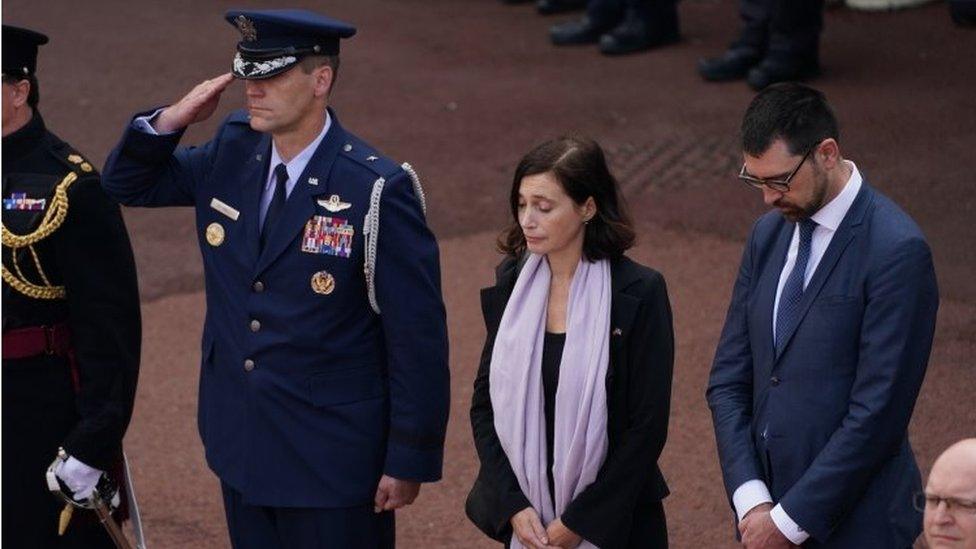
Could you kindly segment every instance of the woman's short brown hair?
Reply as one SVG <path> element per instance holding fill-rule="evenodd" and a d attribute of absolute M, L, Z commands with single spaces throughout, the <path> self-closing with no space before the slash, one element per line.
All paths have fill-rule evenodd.
<path fill-rule="evenodd" d="M 504 253 L 519 257 L 526 249 L 526 241 L 518 219 L 519 190 L 523 177 L 551 172 L 569 197 L 580 206 L 591 196 L 594 200 L 597 212 L 584 229 L 583 256 L 590 261 L 617 258 L 634 245 L 635 233 L 616 180 L 610 172 L 602 148 L 593 140 L 580 137 L 561 137 L 540 144 L 523 157 L 516 168 L 510 194 L 511 223 L 498 238 L 498 250 Z"/>

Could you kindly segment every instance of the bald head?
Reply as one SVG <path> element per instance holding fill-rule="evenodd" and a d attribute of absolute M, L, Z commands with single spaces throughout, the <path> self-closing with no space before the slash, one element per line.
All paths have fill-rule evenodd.
<path fill-rule="evenodd" d="M 960 441 L 952 445 L 939 456 L 932 468 L 925 491 L 927 496 L 953 500 L 951 506 L 941 502 L 936 506 L 926 504 L 924 516 L 925 536 L 930 547 L 942 549 L 976 549 L 976 509 L 971 508 L 976 502 L 976 437 Z"/>

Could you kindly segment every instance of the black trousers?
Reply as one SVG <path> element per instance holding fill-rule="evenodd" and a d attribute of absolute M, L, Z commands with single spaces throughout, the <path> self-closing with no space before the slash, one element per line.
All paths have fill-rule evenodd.
<path fill-rule="evenodd" d="M 598 26 L 609 30 L 615 26 L 630 12 L 634 16 L 644 19 L 651 29 L 659 28 L 670 30 L 677 30 L 678 23 L 677 10 L 677 0 L 590 0 L 587 4 L 587 16 Z"/>
<path fill-rule="evenodd" d="M 2 471 L 2 518 L 3 522 L 2 545 L 9 548 L 95 549 L 115 547 L 93 512 L 76 509 L 64 537 L 57 536 L 59 517 L 63 504 L 49 492 L 45 479 L 46 470 L 55 457 L 58 448 L 78 420 L 69 368 L 64 358 L 45 355 L 29 359 L 3 360 L 2 409 L 3 466 Z"/>
<path fill-rule="evenodd" d="M 395 525 L 394 512 L 373 513 L 372 504 L 357 507 L 329 509 L 317 508 L 289 508 L 258 506 L 247 503 L 239 492 L 222 481 L 222 488 L 225 511 L 231 543 L 234 549 L 393 549 L 395 545 Z"/>
<path fill-rule="evenodd" d="M 760 51 L 763 55 L 786 61 L 817 61 L 819 51 L 819 39 L 823 25 L 823 0 L 740 0 L 740 16 L 744 25 L 739 38 L 732 47 L 750 47 Z"/>

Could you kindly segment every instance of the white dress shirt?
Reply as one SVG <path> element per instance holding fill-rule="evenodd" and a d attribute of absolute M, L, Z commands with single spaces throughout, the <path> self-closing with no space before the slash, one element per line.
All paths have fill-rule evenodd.
<path fill-rule="evenodd" d="M 302 173 L 319 145 L 324 138 L 331 126 L 331 116 L 326 111 L 326 118 L 323 128 L 313 141 L 293 158 L 285 163 L 288 179 L 286 183 L 286 198 L 290 195 Z M 275 144 L 272 141 L 272 151 L 265 183 L 262 192 L 259 214 L 259 226 L 263 226 L 264 219 L 268 208 L 273 197 L 275 183 L 274 170 L 278 164 L 283 162 Z M 135 118 L 132 124 L 137 130 L 154 135 L 160 135 L 152 125 L 153 121 L 164 108 L 160 108 L 151 114 Z M 176 132 L 169 132 L 168 135 Z"/>
<path fill-rule="evenodd" d="M 804 289 L 809 283 L 833 237 L 854 201 L 862 185 L 862 178 L 855 164 L 850 161 L 845 161 L 851 169 L 851 175 L 840 193 L 810 217 L 817 223 L 812 236 L 810 255 L 804 275 Z M 756 505 L 773 502 L 768 488 L 762 480 L 753 479 L 743 483 L 734 491 L 732 499 L 739 521 Z M 799 226 L 794 229 L 785 264 L 779 278 L 772 318 L 773 341 L 776 336 L 776 320 L 781 292 L 796 262 L 799 246 Z M 771 518 L 781 532 L 793 543 L 799 545 L 809 538 L 809 534 L 791 519 L 781 505 L 777 505 L 770 511 Z"/>

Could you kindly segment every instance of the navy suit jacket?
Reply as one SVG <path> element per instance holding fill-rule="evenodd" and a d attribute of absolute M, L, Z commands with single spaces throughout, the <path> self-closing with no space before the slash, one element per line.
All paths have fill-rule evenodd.
<path fill-rule="evenodd" d="M 907 435 L 907 427 L 927 367 L 938 307 L 938 291 L 930 251 L 921 231 L 900 208 L 865 182 L 824 254 L 802 297 L 799 323 L 785 335 L 786 343 L 776 355 L 772 336 L 773 306 L 778 282 L 795 225 L 774 210 L 757 220 L 745 249 L 710 376 L 707 397 L 712 413 L 725 487 L 730 498 L 735 489 L 752 478 L 765 481 L 773 498 L 811 538 L 804 546 L 842 548 L 909 547 L 921 531 L 921 514 L 912 508 L 912 493 L 921 489 L 921 479 Z"/>
<path fill-rule="evenodd" d="M 271 137 L 250 129 L 247 114 L 239 110 L 228 117 L 213 140 L 200 147 L 176 147 L 181 134 L 154 136 L 129 127 L 108 160 L 102 182 L 107 193 L 129 206 L 194 206 L 205 275 L 207 311 L 203 332 L 198 422 L 209 466 L 251 504 L 296 507 L 344 507 L 371 503 L 380 474 L 417 481 L 439 480 L 449 403 L 449 381 L 445 311 L 441 297 L 438 251 L 407 172 L 344 129 L 331 109 L 332 125 L 292 191 L 263 251 L 259 246 L 259 202 L 270 159 Z M 381 199 L 376 284 L 380 316 L 369 305 L 364 274 L 363 221 L 369 207 L 373 183 L 382 176 L 386 180 Z M 317 215 L 353 228 L 350 255 L 304 252 L 306 224 Z M 322 270 L 332 275 L 335 284 L 331 293 L 314 292 L 311 281 Z M 216 222 L 225 230 L 223 240 L 214 246 L 206 237 L 207 228 Z M 211 206 L 214 198 L 240 211 L 236 219 Z M 333 194 L 349 205 L 344 211 L 329 211 L 325 206 Z"/>

